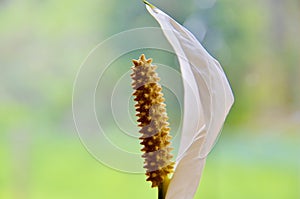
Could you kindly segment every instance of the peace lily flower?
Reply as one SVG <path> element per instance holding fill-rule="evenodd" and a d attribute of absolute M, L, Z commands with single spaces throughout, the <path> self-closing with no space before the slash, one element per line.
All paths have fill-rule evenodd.
<path fill-rule="evenodd" d="M 192 199 L 197 189 L 208 154 L 211 150 L 215 143 L 228 113 L 234 101 L 233 94 L 226 76 L 219 63 L 206 51 L 193 34 L 166 14 L 146 1 L 144 1 L 149 12 L 159 23 L 164 34 L 176 53 L 180 66 L 183 81 L 184 95 L 184 105 L 182 131 L 178 153 L 175 164 L 171 160 L 172 157 L 171 152 L 169 131 L 165 109 L 164 100 L 161 93 L 161 88 L 158 83 L 159 79 L 155 71 L 155 66 L 151 65 L 151 59 L 147 60 L 143 54 L 139 60 L 133 60 L 134 65 L 132 74 L 135 99 L 137 102 L 136 109 L 138 112 L 140 131 L 144 155 L 147 180 L 152 182 L 152 187 L 158 186 L 159 190 L 159 198 L 174 199 Z M 170 176 L 173 171 L 174 168 L 174 174 Z"/>

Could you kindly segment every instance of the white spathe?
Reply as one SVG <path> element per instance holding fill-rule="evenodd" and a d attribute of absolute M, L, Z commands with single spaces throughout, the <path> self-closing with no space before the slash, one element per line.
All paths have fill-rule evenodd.
<path fill-rule="evenodd" d="M 184 93 L 184 107 L 182 131 L 178 155 L 176 160 L 175 171 L 167 191 L 166 199 L 193 199 L 198 186 L 208 153 L 210 152 L 217 139 L 227 115 L 234 101 L 233 94 L 225 74 L 218 61 L 213 58 L 203 47 L 191 32 L 179 24 L 165 13 L 153 6 L 146 5 L 148 11 L 159 23 L 165 36 L 173 48 L 178 58 L 183 79 Z"/>

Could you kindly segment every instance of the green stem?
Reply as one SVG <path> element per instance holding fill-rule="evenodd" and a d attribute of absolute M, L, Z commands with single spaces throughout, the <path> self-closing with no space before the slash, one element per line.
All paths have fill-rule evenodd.
<path fill-rule="evenodd" d="M 158 186 L 158 199 L 165 199 L 167 191 L 170 181 L 169 177 L 167 175 L 165 179 L 162 183 L 161 182 Z"/>
<path fill-rule="evenodd" d="M 161 183 L 160 185 L 159 183 L 158 190 L 158 199 L 165 199 L 165 196 L 163 188 L 163 183 Z"/>

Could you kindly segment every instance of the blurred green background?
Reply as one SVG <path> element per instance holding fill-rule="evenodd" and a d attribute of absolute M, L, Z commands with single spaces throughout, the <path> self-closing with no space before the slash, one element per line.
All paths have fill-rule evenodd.
<path fill-rule="evenodd" d="M 151 189 L 143 174 L 131 174 L 119 172 L 102 165 L 88 153 L 80 142 L 75 129 L 72 116 L 72 88 L 79 66 L 91 49 L 97 44 L 112 35 L 131 28 L 154 26 L 159 26 L 145 9 L 142 1 L 66 0 L 37 0 L 17 1 L 1 0 L 0 5 L 0 175 L 0 199 L 35 199 L 118 198 L 132 199 L 137 198 L 151 199 L 156 198 L 156 189 Z M 190 29 L 214 57 L 220 61 L 231 83 L 235 96 L 235 103 L 223 129 L 220 139 L 208 159 L 201 183 L 195 198 L 224 199 L 300 199 L 300 16 L 300 0 L 256 0 L 252 1 L 218 0 L 188 0 L 184 1 L 154 0 L 151 2 L 168 13 L 175 19 Z"/>

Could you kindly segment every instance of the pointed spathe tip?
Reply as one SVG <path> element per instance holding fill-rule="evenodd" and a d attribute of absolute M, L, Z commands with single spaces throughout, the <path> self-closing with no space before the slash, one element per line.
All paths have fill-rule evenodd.
<path fill-rule="evenodd" d="M 143 0 L 143 3 L 149 6 L 153 9 L 155 8 L 155 6 L 148 2 L 149 1 Z"/>
<path fill-rule="evenodd" d="M 156 14 L 157 12 L 157 8 L 153 5 L 147 1 L 145 0 L 143 0 L 143 3 L 147 6 L 151 8 L 153 12 L 154 11 Z"/>

